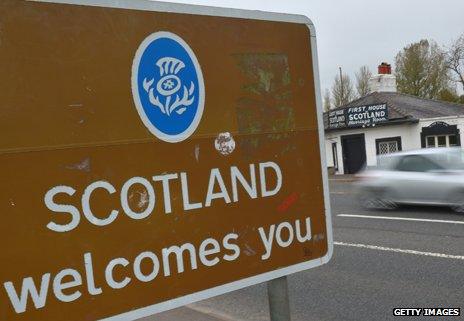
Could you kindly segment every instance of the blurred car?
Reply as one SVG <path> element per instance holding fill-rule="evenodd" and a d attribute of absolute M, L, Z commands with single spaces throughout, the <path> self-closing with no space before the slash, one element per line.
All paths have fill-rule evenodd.
<path fill-rule="evenodd" d="M 395 208 L 399 204 L 413 204 L 443 206 L 449 206 L 456 212 L 464 213 L 464 150 L 459 148 L 434 148 L 403 152 L 378 157 L 378 166 L 360 172 L 357 176 L 357 190 L 360 203 L 366 208 L 389 209 Z"/>

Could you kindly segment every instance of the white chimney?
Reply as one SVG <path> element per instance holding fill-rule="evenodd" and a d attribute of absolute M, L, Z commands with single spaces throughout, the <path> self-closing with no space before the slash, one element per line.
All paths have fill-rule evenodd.
<path fill-rule="evenodd" d="M 397 88 L 396 77 L 391 74 L 391 65 L 384 62 L 378 66 L 378 74 L 373 76 L 369 80 L 369 87 L 371 92 L 397 92 Z"/>

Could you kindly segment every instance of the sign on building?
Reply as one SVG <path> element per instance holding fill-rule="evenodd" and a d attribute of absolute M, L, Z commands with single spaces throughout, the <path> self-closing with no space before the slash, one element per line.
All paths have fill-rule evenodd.
<path fill-rule="evenodd" d="M 143 1 L 65 0 L 46 1 L 3 0 L 0 9 L 1 22 L 0 37 L 0 85 L 2 89 L 0 104 L 0 165 L 2 176 L 0 187 L 1 229 L 0 320 L 131 320 L 324 264 L 332 254 L 332 237 L 326 174 L 321 144 L 323 140 L 314 27 L 305 17 Z"/>
<path fill-rule="evenodd" d="M 342 109 L 338 110 L 330 111 L 328 115 L 329 124 L 329 128 L 332 129 L 345 128 L 346 126 L 346 111 L 345 109 Z"/>
<path fill-rule="evenodd" d="M 349 107 L 342 109 L 330 111 L 328 115 L 328 121 L 329 129 L 349 128 L 364 127 L 372 126 L 380 123 L 388 121 L 388 111 L 387 104 L 378 104 L 374 105 L 370 105 L 354 107 Z"/>

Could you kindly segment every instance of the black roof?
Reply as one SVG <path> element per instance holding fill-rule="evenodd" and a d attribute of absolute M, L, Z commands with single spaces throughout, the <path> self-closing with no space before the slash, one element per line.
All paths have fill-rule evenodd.
<path fill-rule="evenodd" d="M 405 94 L 389 92 L 374 92 L 351 102 L 339 108 L 329 110 L 332 111 L 352 107 L 379 104 L 387 104 L 389 117 L 389 121 L 383 125 L 388 125 L 389 123 L 416 122 L 420 119 L 427 118 L 432 118 L 464 115 L 464 105 L 460 104 L 442 101 L 427 99 Z M 327 116 L 327 111 L 324 115 L 324 123 L 326 129 L 328 127 Z"/>

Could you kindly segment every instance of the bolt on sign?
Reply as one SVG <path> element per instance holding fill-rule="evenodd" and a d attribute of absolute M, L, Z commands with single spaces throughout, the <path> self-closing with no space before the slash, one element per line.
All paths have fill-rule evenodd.
<path fill-rule="evenodd" d="M 324 264 L 332 254 L 332 237 L 326 173 L 321 144 L 323 137 L 314 28 L 310 21 L 300 16 L 171 4 L 147 1 L 75 0 L 44 1 L 2 0 L 0 7 L 0 125 L 2 136 L 0 143 L 0 210 L 3 220 L 1 225 L 0 312 L 1 320 L 110 320 L 133 320 L 231 291 Z"/>

